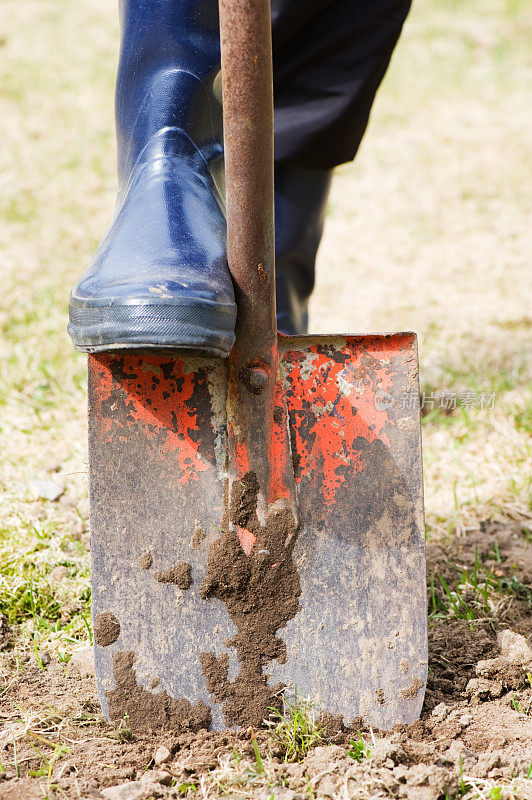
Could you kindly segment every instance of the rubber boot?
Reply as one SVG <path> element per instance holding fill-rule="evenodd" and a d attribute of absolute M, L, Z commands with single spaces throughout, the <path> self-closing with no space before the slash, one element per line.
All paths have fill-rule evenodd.
<path fill-rule="evenodd" d="M 223 159 L 219 29 L 217 0 L 121 0 L 121 48 L 116 91 L 116 113 L 119 188 L 114 220 L 87 271 L 71 292 L 69 332 L 77 349 L 88 352 L 126 348 L 190 348 L 225 357 L 233 345 L 236 308 L 226 255 L 226 227 L 223 203 Z"/>
<path fill-rule="evenodd" d="M 281 333 L 293 335 L 305 334 L 308 330 L 308 301 L 315 284 L 315 261 L 323 230 L 332 175 L 332 170 L 311 170 L 278 164 L 275 171 L 275 227 L 277 326 Z"/>

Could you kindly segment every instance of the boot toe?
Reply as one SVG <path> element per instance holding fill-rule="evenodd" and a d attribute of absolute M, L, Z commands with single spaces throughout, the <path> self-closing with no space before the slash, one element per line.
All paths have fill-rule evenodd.
<path fill-rule="evenodd" d="M 206 285 L 190 285 L 185 281 L 172 280 L 162 276 L 151 276 L 149 280 L 140 276 L 123 281 L 114 281 L 104 285 L 90 275 L 74 288 L 70 297 L 68 330 L 77 349 L 86 352 L 95 352 L 104 350 L 147 348 L 193 349 L 218 356 L 226 357 L 233 346 L 236 311 L 232 286 L 229 279 L 226 287 L 218 287 L 218 291 Z"/>
<path fill-rule="evenodd" d="M 159 348 L 192 349 L 218 356 L 227 356 L 233 346 L 236 309 L 233 287 L 226 260 L 226 223 L 216 190 L 205 164 L 181 134 L 170 131 L 174 156 L 151 156 L 136 169 L 112 225 L 89 268 L 72 291 L 70 298 L 68 331 L 77 349 L 87 352 L 117 349 Z"/>

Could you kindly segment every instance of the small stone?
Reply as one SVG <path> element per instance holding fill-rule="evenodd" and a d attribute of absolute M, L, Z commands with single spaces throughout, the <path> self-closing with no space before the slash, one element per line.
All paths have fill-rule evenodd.
<path fill-rule="evenodd" d="M 173 775 L 166 771 L 162 771 L 159 773 L 158 782 L 160 784 L 167 787 L 172 785 L 174 779 Z"/>
<path fill-rule="evenodd" d="M 133 781 L 124 784 L 103 789 L 100 790 L 102 796 L 107 800 L 139 800 L 145 793 L 145 785 L 139 781 Z"/>
<path fill-rule="evenodd" d="M 30 485 L 36 497 L 40 499 L 45 499 L 51 501 L 55 501 L 59 499 L 64 492 L 64 487 L 63 487 L 52 481 L 36 479 L 30 481 Z"/>
<path fill-rule="evenodd" d="M 155 753 L 154 758 L 154 762 L 156 766 L 160 766 L 164 763 L 168 762 L 171 757 L 171 753 L 169 749 L 164 746 L 160 746 Z"/>
<path fill-rule="evenodd" d="M 62 582 L 64 578 L 68 577 L 69 573 L 68 569 L 64 566 L 60 565 L 53 568 L 49 574 L 49 578 L 50 582 L 54 583 L 58 583 Z"/>
<path fill-rule="evenodd" d="M 78 677 L 89 677 L 94 675 L 94 655 L 92 647 L 85 647 L 74 653 L 68 664 L 67 671 L 68 675 Z"/>
<path fill-rule="evenodd" d="M 50 654 L 48 651 L 44 651 L 41 655 L 40 658 L 41 662 L 44 667 L 48 666 L 51 663 L 52 659 Z"/>

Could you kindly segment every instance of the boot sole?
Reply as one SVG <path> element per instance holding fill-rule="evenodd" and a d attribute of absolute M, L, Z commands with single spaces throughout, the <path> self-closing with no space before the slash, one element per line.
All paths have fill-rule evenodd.
<path fill-rule="evenodd" d="M 120 349 L 135 350 L 193 350 L 205 354 L 224 358 L 228 356 L 235 339 L 236 306 L 218 304 L 206 301 L 164 304 L 153 304 L 138 302 L 123 304 L 89 305 L 70 298 L 68 332 L 77 350 L 89 353 Z"/>

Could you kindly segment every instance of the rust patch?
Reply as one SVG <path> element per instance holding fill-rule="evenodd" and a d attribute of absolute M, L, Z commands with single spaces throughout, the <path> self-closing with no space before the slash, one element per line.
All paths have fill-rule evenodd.
<path fill-rule="evenodd" d="M 264 284 L 267 280 L 268 276 L 267 272 L 262 263 L 259 263 L 257 267 L 257 271 L 259 276 L 259 281 L 261 285 L 265 285 Z"/>
<path fill-rule="evenodd" d="M 116 616 L 108 611 L 97 615 L 94 621 L 94 641 L 99 645 L 104 647 L 113 644 L 119 637 L 121 628 L 120 623 Z"/>
<path fill-rule="evenodd" d="M 153 574 L 157 582 L 175 584 L 180 589 L 184 590 L 189 589 L 192 583 L 191 572 L 191 566 L 189 563 L 183 562 L 163 572 L 157 571 Z"/>
<path fill-rule="evenodd" d="M 139 561 L 139 566 L 143 569 L 148 570 L 152 566 L 153 562 L 153 558 L 149 552 L 145 552 L 140 556 Z"/>
<path fill-rule="evenodd" d="M 228 678 L 229 659 L 226 653 L 218 657 L 212 653 L 202 653 L 200 659 L 208 690 L 222 706 L 227 724 L 260 725 L 268 713 L 268 707 L 279 705 L 283 685 L 269 686 L 262 668 L 275 658 L 282 663 L 286 660 L 286 645 L 276 634 L 298 611 L 301 591 L 298 574 L 292 555 L 296 539 L 292 513 L 288 508 L 270 514 L 266 524 L 262 527 L 255 512 L 259 488 L 255 473 L 247 473 L 242 481 L 234 483 L 230 507 L 230 520 L 235 529 L 246 531 L 255 538 L 248 555 L 244 552 L 237 532 L 232 530 L 224 533 L 210 548 L 207 573 L 200 589 L 200 595 L 205 598 L 216 597 L 224 602 L 238 632 L 226 645 L 235 648 L 241 667 L 238 675 L 232 683 Z"/>
<path fill-rule="evenodd" d="M 424 686 L 424 682 L 418 677 L 414 677 L 411 686 L 404 690 L 399 691 L 399 695 L 404 699 L 414 699 L 418 695 L 420 691 Z"/>
<path fill-rule="evenodd" d="M 276 424 L 280 424 L 283 422 L 284 416 L 284 412 L 282 408 L 280 407 L 275 407 L 273 413 L 273 419 Z"/>
<path fill-rule="evenodd" d="M 106 693 L 109 706 L 109 714 L 112 721 L 122 720 L 127 713 L 132 730 L 140 732 L 165 729 L 180 732 L 190 731 L 196 732 L 211 725 L 211 712 L 207 705 L 200 701 L 194 705 L 184 699 L 173 699 L 165 691 L 153 693 L 138 685 L 133 667 L 135 660 L 134 651 L 115 653 L 113 657 L 113 671 L 116 688 Z"/>

